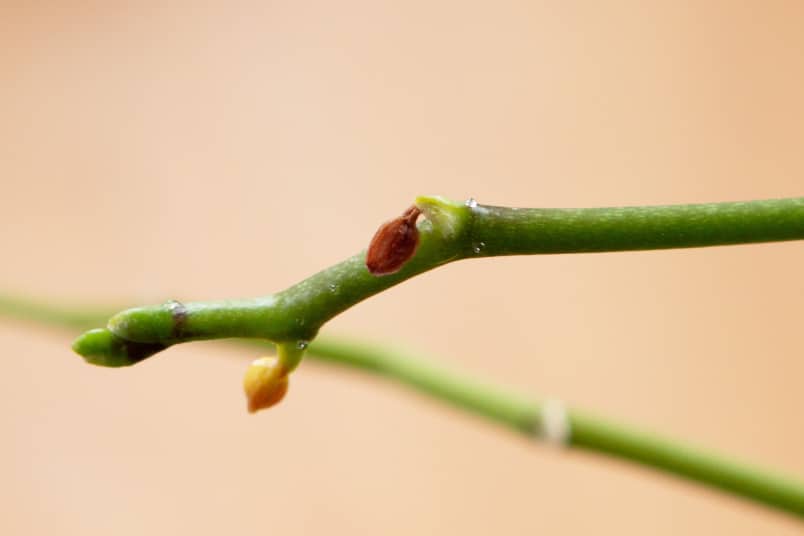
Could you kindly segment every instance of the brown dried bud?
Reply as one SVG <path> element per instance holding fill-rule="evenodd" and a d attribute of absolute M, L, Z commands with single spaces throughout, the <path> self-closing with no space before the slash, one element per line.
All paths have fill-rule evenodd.
<path fill-rule="evenodd" d="M 415 254 L 419 241 L 419 233 L 416 225 L 416 221 L 421 212 L 415 205 L 409 208 L 399 217 L 383 224 L 374 235 L 369 246 L 366 257 L 366 265 L 370 273 L 376 276 L 392 274 L 400 270 L 407 261 Z"/>

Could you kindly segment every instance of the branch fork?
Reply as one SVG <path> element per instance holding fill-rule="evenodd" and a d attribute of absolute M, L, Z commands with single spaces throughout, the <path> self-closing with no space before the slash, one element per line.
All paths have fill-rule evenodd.
<path fill-rule="evenodd" d="M 247 371 L 244 384 L 251 412 L 277 403 L 287 392 L 288 376 L 296 367 L 310 344 L 310 351 L 319 358 L 353 366 L 400 381 L 419 391 L 532 436 L 538 433 L 552 441 L 616 456 L 701 482 L 804 517 L 804 484 L 626 428 L 553 404 L 541 404 L 436 368 L 431 364 L 380 350 L 319 339 L 311 343 L 325 322 L 357 303 L 411 277 L 456 260 L 489 256 L 641 250 L 714 246 L 804 239 L 804 198 L 714 204 L 578 209 L 520 209 L 479 205 L 472 199 L 463 204 L 436 197 L 419 197 L 411 209 L 379 231 L 378 270 L 366 265 L 366 252 L 358 254 L 276 294 L 253 299 L 182 303 L 173 301 L 160 305 L 129 309 L 112 316 L 106 327 L 85 332 L 72 345 L 89 363 L 113 367 L 132 365 L 179 342 L 230 337 L 270 340 L 276 344 L 277 356 L 258 359 Z"/>

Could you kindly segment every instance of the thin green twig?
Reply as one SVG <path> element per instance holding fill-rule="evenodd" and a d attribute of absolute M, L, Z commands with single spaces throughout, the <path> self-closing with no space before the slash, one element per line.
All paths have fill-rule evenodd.
<path fill-rule="evenodd" d="M 804 483 L 710 453 L 600 419 L 578 410 L 566 408 L 566 445 L 612 456 L 691 480 L 804 518 Z M 545 417 L 556 407 L 554 402 L 541 402 L 448 370 L 428 360 L 387 348 L 346 341 L 322 335 L 309 346 L 309 357 L 318 361 L 379 376 L 470 414 L 474 414 L 521 434 L 542 440 L 546 434 Z M 0 296 L 0 315 L 27 320 L 38 324 L 80 329 L 96 324 L 109 315 L 101 312 L 85 312 L 80 308 L 59 307 Z M 272 343 L 250 339 L 235 341 L 249 347 L 268 350 Z M 555 441 L 562 441 L 562 435 L 551 437 Z"/>
<path fill-rule="evenodd" d="M 103 328 L 89 332 L 75 342 L 74 349 L 93 363 L 109 366 L 131 365 L 174 344 L 195 340 L 223 338 L 258 338 L 303 348 L 314 338 L 324 323 L 355 304 L 418 274 L 456 260 L 494 256 L 616 251 L 696 247 L 804 239 L 804 198 L 729 203 L 642 207 L 574 209 L 521 209 L 480 205 L 474 202 L 458 203 L 434 197 L 419 197 L 415 203 L 428 219 L 419 223 L 420 243 L 415 254 L 399 272 L 378 278 L 366 270 L 364 252 L 320 272 L 283 291 L 261 298 L 185 303 L 170 301 L 161 305 L 133 308 L 114 315 Z"/>

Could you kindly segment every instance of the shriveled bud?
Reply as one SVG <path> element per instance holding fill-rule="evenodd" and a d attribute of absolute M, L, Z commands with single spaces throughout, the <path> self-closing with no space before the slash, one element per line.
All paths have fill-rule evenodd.
<path fill-rule="evenodd" d="M 401 216 L 382 225 L 375 234 L 370 243 L 366 257 L 366 265 L 370 273 L 377 276 L 392 274 L 400 270 L 404 265 L 414 254 L 419 242 L 419 233 L 416 225 L 416 221 L 421 212 L 415 205 L 409 208 Z"/>
<path fill-rule="evenodd" d="M 252 362 L 246 372 L 243 384 L 247 399 L 249 412 L 253 413 L 261 409 L 269 408 L 282 400 L 288 389 L 288 379 L 287 372 L 276 357 L 271 356 L 260 358 Z"/>

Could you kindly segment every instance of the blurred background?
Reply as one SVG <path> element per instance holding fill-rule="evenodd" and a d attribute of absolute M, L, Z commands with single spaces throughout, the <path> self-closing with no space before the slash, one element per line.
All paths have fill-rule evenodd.
<path fill-rule="evenodd" d="M 57 302 L 120 305 L 261 295 L 281 289 L 365 247 L 378 224 L 403 211 L 417 194 L 436 194 L 490 204 L 555 207 L 686 203 L 804 195 L 804 2 L 784 2 L 456 2 L 273 2 L 2 2 L 0 23 L 0 291 Z M 558 452 L 369 377 L 306 362 L 293 377 L 289 397 L 275 410 L 247 416 L 240 380 L 251 353 L 220 343 L 186 344 L 128 370 L 89 367 L 68 348 L 74 333 L 0 320 L 4 372 L 0 377 L 0 531 L 4 534 L 468 534 L 736 534 L 800 535 L 801 526 L 791 518 L 645 469 L 583 453 Z M 801 342 L 803 244 L 789 243 L 679 251 L 487 259 L 449 265 L 370 299 L 332 321 L 326 332 L 411 347 L 457 368 L 538 397 L 544 395 L 803 477 L 804 444 Z"/>

